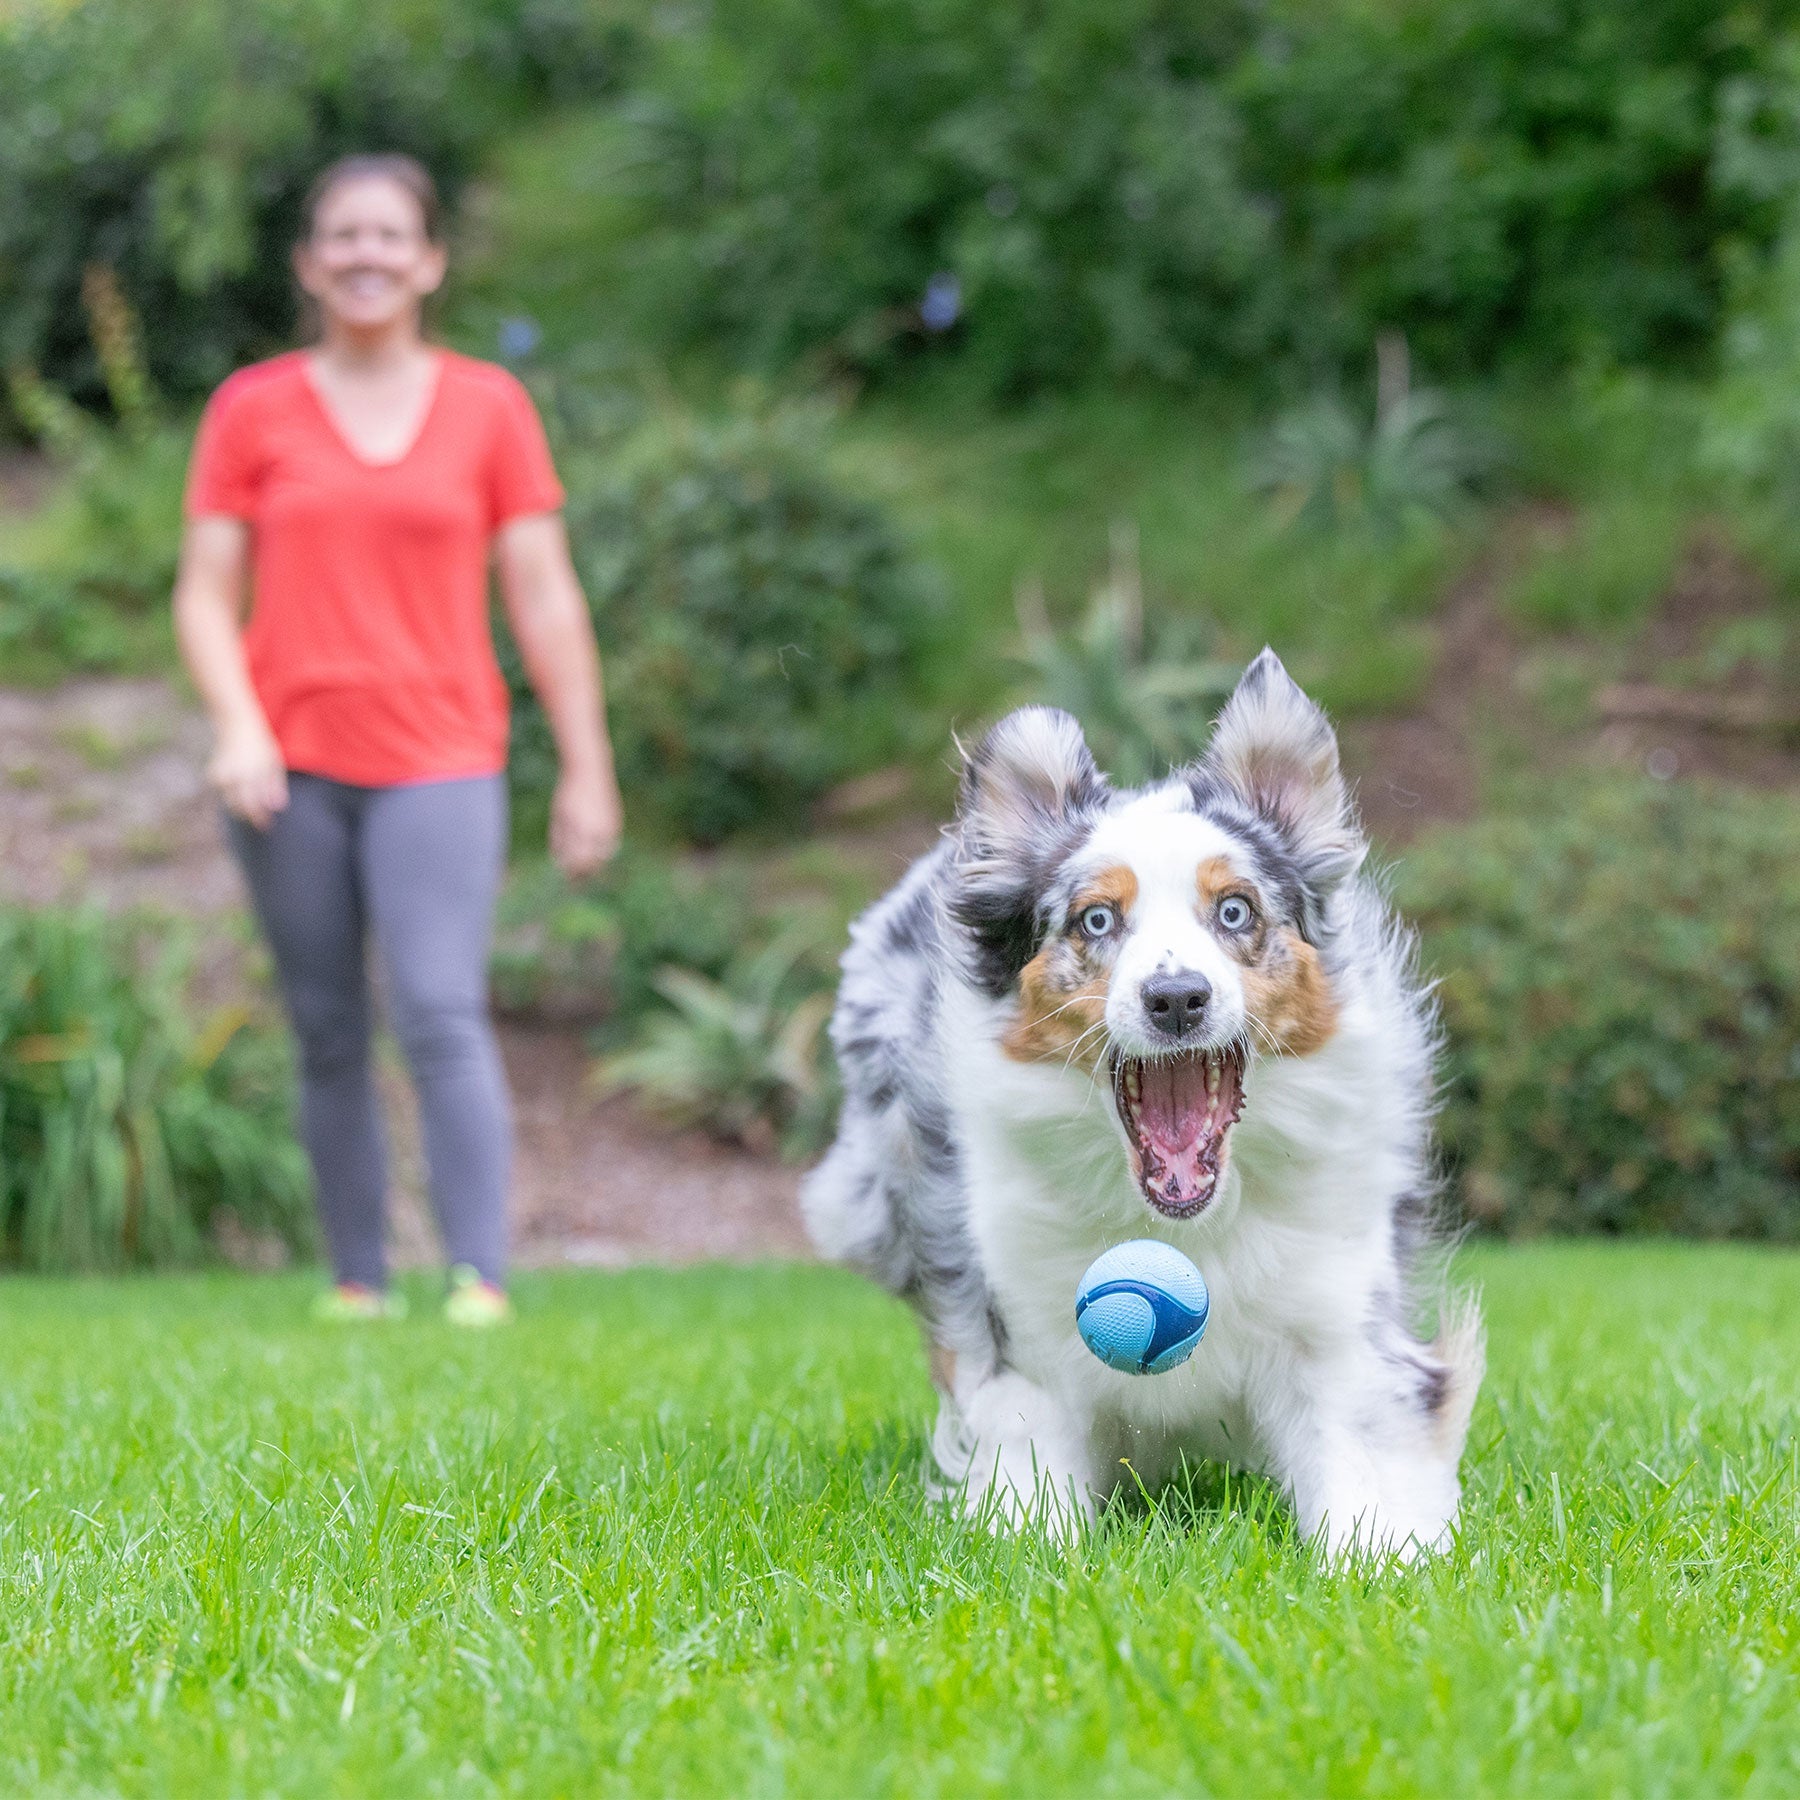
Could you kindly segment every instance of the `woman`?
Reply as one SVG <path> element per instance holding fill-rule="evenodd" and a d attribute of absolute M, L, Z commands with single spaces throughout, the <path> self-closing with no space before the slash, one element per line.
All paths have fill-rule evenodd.
<path fill-rule="evenodd" d="M 552 726 L 561 764 L 549 831 L 552 855 L 571 877 L 593 871 L 614 851 L 622 826 L 591 624 L 568 554 L 558 481 L 530 398 L 508 372 L 428 345 L 421 311 L 447 270 L 431 181 L 411 158 L 356 155 L 327 168 L 309 193 L 293 267 L 320 328 L 313 346 L 240 371 L 208 403 L 192 460 L 175 612 L 178 642 L 217 732 L 208 776 L 220 795 L 301 1050 L 301 1123 L 337 1284 L 320 1311 L 344 1320 L 391 1316 L 383 1248 L 385 1156 L 370 1062 L 371 1005 L 364 940 L 378 952 L 388 1007 L 419 1097 L 432 1200 L 453 1268 L 447 1316 L 467 1325 L 503 1320 L 511 1112 L 486 1005 L 486 956 L 506 845 L 507 700 L 487 624 L 491 563 L 528 672 Z"/>

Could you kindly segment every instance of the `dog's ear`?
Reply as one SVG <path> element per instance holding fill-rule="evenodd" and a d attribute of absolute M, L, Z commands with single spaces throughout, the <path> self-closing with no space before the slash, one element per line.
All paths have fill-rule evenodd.
<path fill-rule="evenodd" d="M 1108 791 L 1076 720 L 1068 713 L 1046 706 L 1027 706 L 1010 713 L 993 727 L 973 752 L 964 753 L 957 817 L 965 847 L 1004 857 L 1098 803 Z"/>
<path fill-rule="evenodd" d="M 1056 709 L 1033 705 L 1006 715 L 964 759 L 955 831 L 958 878 L 951 909 L 974 939 L 976 980 L 991 993 L 1004 993 L 1036 951 L 1041 928 L 1037 907 L 1042 890 L 1079 835 L 1083 820 L 1105 804 L 1109 789 L 1073 716 Z"/>
<path fill-rule="evenodd" d="M 1293 857 L 1310 899 L 1318 900 L 1359 867 L 1368 850 L 1341 774 L 1337 740 L 1323 712 L 1294 682 L 1273 650 L 1266 647 L 1245 671 L 1217 721 L 1199 771 L 1226 784 L 1277 831 Z"/>

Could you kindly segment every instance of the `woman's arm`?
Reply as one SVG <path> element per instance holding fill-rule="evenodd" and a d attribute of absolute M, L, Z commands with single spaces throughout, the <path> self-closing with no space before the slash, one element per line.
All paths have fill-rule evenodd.
<path fill-rule="evenodd" d="M 591 873 L 614 854 L 623 828 L 623 811 L 605 726 L 602 676 L 590 616 L 572 564 L 562 516 L 554 513 L 528 516 L 504 525 L 496 536 L 496 554 L 503 600 L 531 682 L 545 710 L 559 753 L 560 771 L 552 806 L 549 849 L 559 866 L 572 877 Z"/>
<path fill-rule="evenodd" d="M 206 773 L 230 810 L 261 830 L 287 803 L 287 780 L 280 751 L 251 683 L 241 640 L 241 620 L 247 585 L 249 526 L 234 518 L 214 516 L 192 520 L 185 529 L 174 596 L 174 623 L 182 657 L 214 725 L 215 748 Z"/>

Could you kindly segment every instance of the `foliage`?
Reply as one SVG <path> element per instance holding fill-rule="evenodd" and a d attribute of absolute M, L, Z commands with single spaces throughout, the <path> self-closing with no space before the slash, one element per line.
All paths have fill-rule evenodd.
<path fill-rule="evenodd" d="M 601 92 L 627 51 L 629 7 L 597 0 L 101 0 L 76 4 L 13 7 L 0 14 L 0 367 L 33 366 L 89 403 L 104 397 L 77 303 L 84 267 L 97 260 L 114 269 L 145 322 L 150 368 L 168 393 L 197 396 L 239 363 L 287 341 L 294 322 L 288 256 L 304 188 L 324 162 L 351 149 L 393 148 L 421 155 L 453 198 L 497 134 L 533 102 Z"/>
<path fill-rule="evenodd" d="M 714 349 L 763 368 L 805 357 L 881 372 L 947 353 L 994 393 L 1136 376 L 1175 381 L 1287 359 L 1306 372 L 1345 367 L 1380 330 L 1404 329 L 1436 368 L 1677 356 L 1706 343 L 1718 320 L 1722 267 L 1771 241 L 1800 159 L 1800 37 L 1776 0 L 1751 0 L 1724 19 L 1709 0 L 1408 0 L 1384 6 L 1060 0 L 1030 7 L 938 0 L 819 7 L 806 0 L 723 0 L 684 9 L 606 0 L 85 0 L 14 8 L 0 18 L 0 365 L 31 364 L 89 404 L 102 390 L 74 305 L 86 262 L 112 265 L 147 323 L 151 366 L 165 391 L 185 399 L 289 336 L 293 310 L 286 255 L 306 181 L 346 148 L 395 147 L 422 155 L 454 199 L 524 117 L 551 102 L 598 102 L 606 127 L 570 138 L 566 192 L 584 290 L 641 342 Z"/>
<path fill-rule="evenodd" d="M 1741 254 L 1734 259 L 1730 307 L 1721 337 L 1721 378 L 1710 399 L 1701 449 L 1704 461 L 1714 470 L 1752 490 L 1771 494 L 1789 506 L 1800 496 L 1800 204 L 1790 204 L 1772 252 L 1765 260 Z"/>
<path fill-rule="evenodd" d="M 6 1283 L 1 1368 L 0 1791 L 144 1800 L 255 1789 L 271 1797 L 499 1793 L 937 1800 L 966 1795 L 1542 1796 L 1781 1796 L 1792 1786 L 1796 1644 L 1800 1261 L 1730 1246 L 1483 1246 L 1465 1262 L 1489 1310 L 1491 1363 L 1464 1469 L 1464 1524 L 1455 1549 L 1404 1571 L 1330 1570 L 1294 1535 L 1272 1483 L 1203 1466 L 1115 1506 L 1077 1548 L 971 1526 L 921 1494 L 922 1433 L 934 1401 L 908 1310 L 846 1273 L 789 1263 L 519 1274 L 516 1324 L 473 1343 L 437 1323 L 434 1286 L 412 1277 L 413 1322 L 346 1341 L 310 1322 L 306 1277 Z"/>
<path fill-rule="evenodd" d="M 1090 371 L 1184 373 L 1202 341 L 1253 354 L 1268 336 L 1255 307 L 1242 302 L 1268 257 L 1270 225 L 1236 178 L 1238 122 L 1210 79 L 1245 31 L 1241 8 L 1195 13 L 1150 0 L 1102 8 L 1066 1 L 1027 10 L 938 0 L 833 7 L 724 0 L 660 41 L 630 104 L 644 143 L 636 166 L 650 227 L 638 258 L 640 314 L 695 339 L 724 340 L 756 364 L 823 349 L 855 366 L 882 367 L 939 339 L 955 340 L 993 386 L 1018 389 Z"/>
<path fill-rule="evenodd" d="M 1319 530 L 1366 529 L 1394 537 L 1437 522 L 1459 509 L 1487 460 L 1474 438 L 1457 420 L 1445 396 L 1431 389 L 1412 387 L 1404 341 L 1392 336 L 1382 342 L 1382 372 L 1373 419 L 1366 424 L 1336 391 L 1325 391 L 1275 421 L 1253 462 L 1252 485 L 1269 496 L 1283 521 Z"/>
<path fill-rule="evenodd" d="M 111 410 L 110 422 L 82 409 L 69 396 L 24 364 L 11 369 L 7 382 L 15 414 L 55 461 L 62 479 L 42 510 L 15 536 L 21 567 L 0 570 L 0 643 L 11 638 L 28 661 L 24 672 L 133 667 L 166 647 L 166 602 L 174 581 L 190 431 L 167 413 L 147 370 L 139 322 L 110 267 L 95 262 L 83 273 L 82 298 L 91 342 Z"/>
<path fill-rule="evenodd" d="M 112 924 L 92 914 L 23 911 L 0 909 L 0 1260 L 35 1269 L 79 1270 L 189 1263 L 203 1256 L 216 1213 L 228 1208 L 244 1230 L 274 1232 L 298 1249 L 311 1243 L 311 1214 L 304 1162 L 287 1129 L 288 1070 L 281 1038 L 253 1029 L 239 1010 L 225 1010 L 196 1028 L 185 1012 L 180 949 L 159 943 L 156 929 Z"/>
<path fill-rule="evenodd" d="M 0 567 L 0 665 L 9 684 L 49 684 L 75 674 L 135 671 L 167 660 L 169 636 L 166 614 L 160 611 L 147 616 L 115 608 L 86 594 L 58 573 Z"/>
<path fill-rule="evenodd" d="M 1074 632 L 1057 632 L 1048 616 L 1039 587 L 1023 582 L 1017 592 L 1025 662 L 1030 672 L 1032 699 L 1064 709 L 1078 718 L 1099 765 L 1122 785 L 1140 785 L 1203 750 L 1212 718 L 1235 684 L 1240 665 L 1198 652 L 1194 639 L 1214 635 L 1204 621 L 1189 617 L 1163 617 L 1153 629 L 1146 626 L 1135 529 L 1121 523 L 1113 528 L 1111 566 L 1107 580 L 1095 589 L 1084 617 Z"/>
<path fill-rule="evenodd" d="M 1560 632 L 1621 632 L 1639 626 L 1669 589 L 1693 519 L 1682 503 L 1656 491 L 1621 489 L 1591 504 L 1569 519 L 1548 519 L 1536 530 L 1521 563 L 1505 582 L 1504 602 L 1514 617 L 1541 630 Z"/>
<path fill-rule="evenodd" d="M 1169 0 L 988 6 L 968 0 L 888 0 L 819 7 L 804 0 L 716 0 L 659 31 L 624 105 L 639 148 L 609 159 L 597 190 L 633 184 L 640 215 L 617 239 L 635 329 L 659 343 L 715 346 L 761 367 L 810 356 L 876 373 L 948 353 L 997 393 L 1136 375 L 1178 381 L 1285 357 L 1305 368 L 1341 368 L 1383 329 L 1404 330 L 1434 366 L 1455 372 L 1516 360 L 1667 359 L 1704 344 L 1717 321 L 1723 247 L 1767 242 L 1777 212 L 1766 172 L 1800 142 L 1785 8 L 1758 0 L 1723 21 L 1712 0 L 1410 0 L 1394 5 L 1177 6 Z"/>
<path fill-rule="evenodd" d="M 609 712 L 622 785 L 640 813 L 697 841 L 712 841 L 740 827 L 785 823 L 839 779 L 880 762 L 904 743 L 897 704 L 937 611 L 936 589 L 877 506 L 844 490 L 827 471 L 815 422 L 796 412 L 766 414 L 752 407 L 718 423 L 662 407 L 600 442 L 571 444 L 564 456 L 570 529 L 606 664 Z M 514 779 L 525 829 L 533 829 L 553 784 L 554 746 L 510 645 L 506 663 L 515 698 Z"/>
<path fill-rule="evenodd" d="M 600 1076 L 607 1087 L 634 1090 L 674 1124 L 703 1126 L 718 1136 L 765 1152 L 778 1144 L 787 1155 L 802 1155 L 821 1148 L 829 1135 L 836 1098 L 823 1035 L 833 999 L 809 964 L 809 945 L 790 936 L 737 957 L 718 980 L 674 964 L 659 972 L 653 983 L 669 1009 L 646 1018 L 638 1043 L 602 1062 Z"/>
<path fill-rule="evenodd" d="M 550 862 L 539 859 L 515 868 L 500 902 L 491 975 L 497 1003 L 508 1011 L 601 1024 L 609 1041 L 628 1036 L 658 1004 L 656 978 L 671 964 L 703 977 L 721 976 L 731 962 L 745 928 L 743 894 L 684 865 L 627 846 L 601 875 L 572 887 Z"/>
<path fill-rule="evenodd" d="M 835 456 L 859 485 L 879 494 L 943 575 L 954 600 L 928 650 L 923 693 L 944 723 L 992 714 L 1017 692 L 1017 668 L 1000 650 L 1016 633 L 1021 577 L 1030 595 L 1041 578 L 1047 612 L 1055 621 L 1082 617 L 1096 587 L 1107 585 L 1111 527 L 1123 518 L 1137 531 L 1150 651 L 1175 663 L 1248 658 L 1266 643 L 1277 644 L 1292 669 L 1334 712 L 1363 714 L 1407 707 L 1424 691 L 1434 656 L 1427 620 L 1449 584 L 1483 546 L 1486 520 L 1479 506 L 1437 528 L 1394 537 L 1371 531 L 1312 532 L 1284 527 L 1271 508 L 1247 503 L 1243 449 L 1255 415 L 1246 392 L 1224 388 L 1199 396 L 1172 390 L 1090 389 L 1001 409 L 981 406 L 946 377 L 871 396 L 835 427 Z M 1516 423 L 1482 433 L 1510 442 Z"/>
<path fill-rule="evenodd" d="M 814 935 L 786 905 L 787 928 L 770 941 L 767 910 L 752 906 L 741 871 L 730 875 L 627 847 L 599 877 L 572 887 L 547 861 L 515 870 L 501 901 L 491 975 L 497 1004 L 506 1010 L 594 1026 L 594 1042 L 608 1050 L 596 1071 L 607 1086 L 641 1092 L 651 1108 L 681 1126 L 699 1125 L 728 1140 L 799 1156 L 820 1148 L 831 1127 L 837 1093 L 822 1030 L 830 1005 L 827 976 L 815 953 Z"/>
<path fill-rule="evenodd" d="M 1517 485 L 1542 498 L 1519 510 L 1500 543 L 1509 553 L 1498 560 L 1500 603 L 1516 622 L 1542 632 L 1620 635 L 1641 626 L 1671 590 L 1688 547 L 1727 519 L 1734 538 L 1755 522 L 1748 494 L 1719 479 L 1697 454 L 1710 408 L 1710 390 L 1702 384 L 1588 364 L 1548 394 L 1540 383 L 1515 382 L 1492 399 Z"/>
<path fill-rule="evenodd" d="M 1787 797 L 1644 784 L 1545 794 L 1476 826 L 1444 832 L 1409 855 L 1400 895 L 1423 929 L 1429 966 L 1438 974 L 1450 1049 L 1444 1131 L 1471 1213 L 1504 1231 L 1682 1232 L 1697 1235 L 1800 1239 L 1800 893 L 1800 827 Z"/>

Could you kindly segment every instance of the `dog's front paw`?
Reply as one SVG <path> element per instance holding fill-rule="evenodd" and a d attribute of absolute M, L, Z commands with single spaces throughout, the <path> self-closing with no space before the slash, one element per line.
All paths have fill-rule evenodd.
<path fill-rule="evenodd" d="M 1043 1390 L 1010 1370 L 968 1385 L 958 1396 L 943 1395 L 932 1447 L 942 1479 L 936 1486 L 940 1496 L 958 1500 L 965 1515 L 992 1530 L 1034 1530 L 1066 1543 L 1095 1512 L 1095 1501 L 1085 1473 L 1085 1439 L 1079 1428 Z"/>
<path fill-rule="evenodd" d="M 1448 1550 L 1453 1539 L 1454 1517 L 1430 1523 L 1409 1520 L 1373 1502 L 1359 1511 L 1346 1507 L 1325 1516 L 1315 1535 L 1328 1562 L 1339 1565 L 1360 1560 L 1408 1565 L 1418 1558 Z"/>
<path fill-rule="evenodd" d="M 1095 1502 L 1086 1486 L 1069 1477 L 1058 1483 L 1048 1478 L 1020 1481 L 1008 1473 L 997 1471 L 992 1479 L 977 1489 L 965 1487 L 961 1495 L 964 1515 L 993 1533 L 1034 1532 L 1055 1543 L 1068 1544 L 1095 1515 Z"/>

